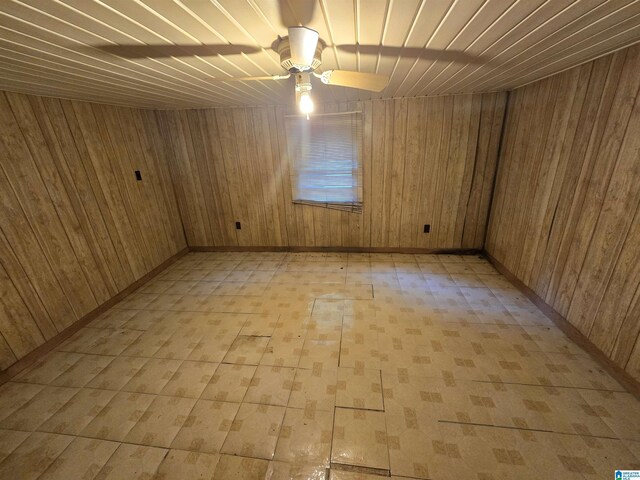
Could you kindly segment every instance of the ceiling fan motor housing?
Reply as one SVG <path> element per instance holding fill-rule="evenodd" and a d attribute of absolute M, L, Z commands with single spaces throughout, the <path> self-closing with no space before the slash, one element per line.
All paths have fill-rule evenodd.
<path fill-rule="evenodd" d="M 309 72 L 318 68 L 321 64 L 321 53 L 325 46 L 324 42 L 320 39 L 317 43 L 313 59 L 310 65 L 305 65 L 295 64 L 292 60 L 289 37 L 285 37 L 280 39 L 276 48 L 277 52 L 280 57 L 281 66 L 286 70 L 293 74 L 303 72 Z"/>

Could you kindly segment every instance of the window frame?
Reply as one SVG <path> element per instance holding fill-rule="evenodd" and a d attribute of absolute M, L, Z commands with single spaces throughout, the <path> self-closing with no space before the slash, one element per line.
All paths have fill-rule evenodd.
<path fill-rule="evenodd" d="M 296 204 L 321 207 L 356 213 L 362 213 L 364 196 L 363 187 L 364 180 L 363 137 L 364 115 L 362 111 L 312 114 L 308 119 L 306 115 L 285 115 L 285 134 L 287 141 L 287 149 L 289 161 L 289 172 L 292 197 L 292 202 Z M 302 197 L 298 194 L 305 190 L 299 186 L 301 173 L 304 169 L 304 163 L 308 166 L 318 162 L 319 158 L 311 159 L 300 159 L 301 149 L 305 147 L 301 142 L 292 142 L 292 135 L 301 136 L 296 130 L 304 126 L 304 122 L 322 121 L 324 119 L 335 119 L 347 116 L 352 118 L 346 120 L 345 124 L 351 123 L 351 144 L 355 154 L 350 161 L 352 165 L 351 172 L 351 189 L 353 189 L 353 197 L 350 201 L 330 200 L 320 200 Z M 309 141 L 306 145 L 307 149 L 312 143 L 321 143 L 325 145 L 329 143 L 325 137 L 320 140 Z M 345 172 L 350 169 L 345 168 L 336 172 Z M 323 154 L 326 155 L 326 147 Z"/>

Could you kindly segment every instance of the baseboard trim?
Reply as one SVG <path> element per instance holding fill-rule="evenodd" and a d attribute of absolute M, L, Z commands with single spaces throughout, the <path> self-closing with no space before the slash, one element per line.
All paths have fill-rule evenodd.
<path fill-rule="evenodd" d="M 137 280 L 110 299 L 100 305 L 96 308 L 50 339 L 23 357 L 0 373 L 0 385 L 6 383 L 22 371 L 35 363 L 45 355 L 92 321 L 100 315 L 115 305 L 135 290 L 149 281 L 183 256 L 189 252 L 189 248 L 184 248 Z"/>
<path fill-rule="evenodd" d="M 502 274 L 519 290 L 530 300 L 562 331 L 575 343 L 590 355 L 594 360 L 626 389 L 630 393 L 640 400 L 640 382 L 632 377 L 628 372 L 615 363 L 583 334 L 564 317 L 527 286 L 488 252 L 484 251 L 483 254 L 498 271 Z"/>
<path fill-rule="evenodd" d="M 302 252 L 321 252 L 344 253 L 395 253 L 418 254 L 451 254 L 464 255 L 481 254 L 481 249 L 449 248 L 434 249 L 422 248 L 398 247 L 344 247 L 322 246 L 191 246 L 190 250 L 194 252 Z"/>

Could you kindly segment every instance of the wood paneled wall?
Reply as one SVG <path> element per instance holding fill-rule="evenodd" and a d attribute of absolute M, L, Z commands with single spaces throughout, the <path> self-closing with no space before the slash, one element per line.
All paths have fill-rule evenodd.
<path fill-rule="evenodd" d="M 486 246 L 486 250 L 577 328 L 618 365 L 640 381 L 640 181 L 640 46 L 635 46 L 512 92 L 509 100 L 503 144 Z"/>
<path fill-rule="evenodd" d="M 4 369 L 109 299 L 186 246 L 185 240 L 169 174 L 153 112 L 0 92 L 0 254 L 0 369 Z M 134 170 L 141 170 L 142 182 L 136 182 Z"/>
<path fill-rule="evenodd" d="M 494 177 L 506 95 L 491 94 L 367 101 L 323 106 L 324 112 L 363 111 L 364 212 L 360 214 L 292 203 L 283 109 L 276 107 L 162 111 L 156 113 L 165 143 L 189 246 L 312 246 L 414 248 L 482 248 Z M 431 224 L 431 234 L 423 233 L 423 224 Z M 235 230 L 235 221 L 242 222 L 242 230 Z"/>

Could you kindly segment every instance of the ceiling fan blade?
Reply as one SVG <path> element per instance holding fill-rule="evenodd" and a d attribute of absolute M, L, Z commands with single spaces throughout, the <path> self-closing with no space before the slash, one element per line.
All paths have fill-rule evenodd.
<path fill-rule="evenodd" d="M 282 26 L 286 28 L 291 26 L 304 25 L 310 24 L 313 18 L 316 0 L 278 0 L 278 4 Z"/>
<path fill-rule="evenodd" d="M 388 76 L 384 75 L 369 73 L 351 71 L 337 70 L 329 70 L 322 73 L 320 76 L 322 82 L 329 85 L 335 85 L 348 87 L 377 92 L 382 91 L 388 85 L 389 81 Z"/>
<path fill-rule="evenodd" d="M 202 56 L 231 55 L 244 53 L 246 54 L 259 52 L 261 49 L 259 46 L 222 44 L 224 45 L 99 45 L 95 47 L 101 50 L 124 58 L 164 58 L 169 57 Z"/>
<path fill-rule="evenodd" d="M 238 77 L 218 78 L 211 79 L 216 82 L 223 82 L 246 81 L 252 81 L 275 80 L 281 80 L 290 78 L 290 74 L 285 75 L 261 76 Z"/>
<path fill-rule="evenodd" d="M 401 56 L 406 58 L 438 60 L 442 61 L 472 64 L 485 64 L 491 60 L 485 56 L 471 54 L 463 51 L 427 48 L 405 47 L 397 47 L 374 45 L 366 45 L 356 44 L 354 45 L 337 45 L 339 50 L 351 53 L 359 53 L 363 55 L 377 55 L 394 57 Z"/>
<path fill-rule="evenodd" d="M 304 27 L 288 27 L 289 45 L 292 63 L 297 66 L 308 67 L 313 63 L 315 53 L 319 38 L 319 34 L 314 30 Z"/>

